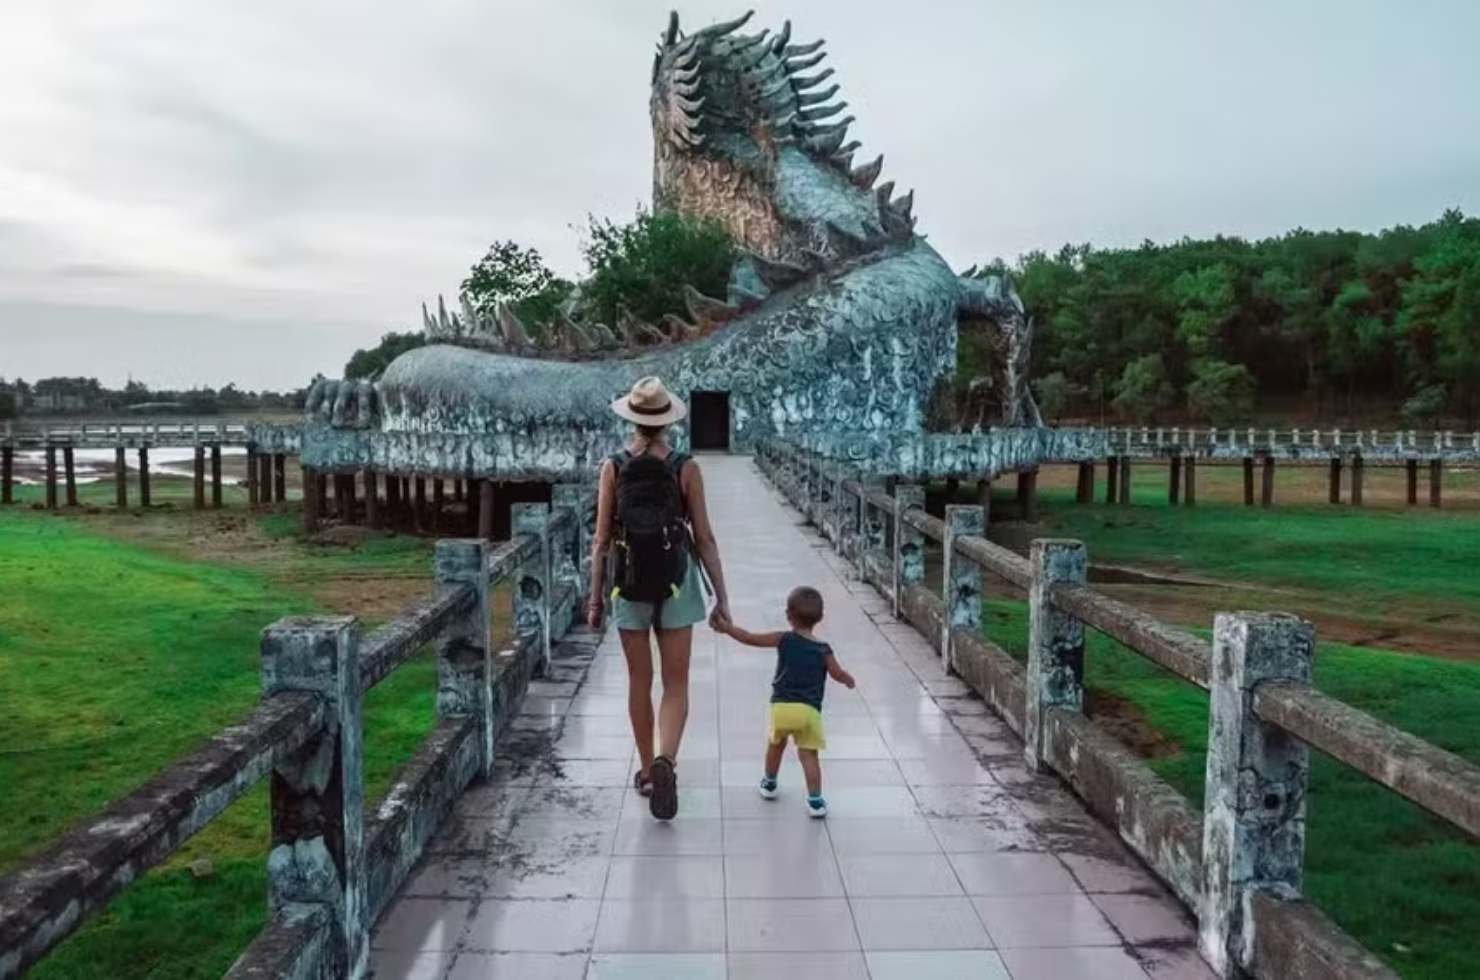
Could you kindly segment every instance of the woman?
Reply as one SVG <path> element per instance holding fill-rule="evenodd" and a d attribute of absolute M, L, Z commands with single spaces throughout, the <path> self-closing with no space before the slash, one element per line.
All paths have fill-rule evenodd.
<path fill-rule="evenodd" d="M 698 463 L 668 446 L 668 427 L 687 416 L 685 403 L 669 394 L 658 377 L 639 379 L 628 394 L 612 402 L 612 411 L 637 427 L 627 449 L 606 461 L 601 468 L 591 572 L 592 590 L 588 605 L 588 621 L 593 628 L 600 627 L 606 555 L 614 542 L 617 546 L 617 570 L 613 578 L 613 622 L 619 633 L 629 676 L 629 714 L 641 765 L 633 780 L 638 792 L 649 798 L 653 817 L 671 820 L 678 808 L 675 762 L 688 713 L 688 685 L 694 625 L 705 620 L 705 601 L 700 576 L 701 563 L 716 598 L 710 622 L 729 622 L 728 600 L 718 549 L 707 511 L 702 477 Z M 653 512 L 661 511 L 666 501 L 674 513 L 657 521 L 673 520 L 679 545 L 675 557 L 670 557 L 665 524 L 659 533 L 664 544 L 656 553 L 639 538 L 653 535 Z M 631 584 L 660 565 L 673 579 L 652 602 L 622 596 L 624 589 L 643 596 L 650 593 Z M 653 665 L 649 633 L 656 633 L 663 688 L 656 724 L 661 740 L 654 754 Z M 634 527 L 623 527 L 622 513 Z M 640 530 L 637 515 L 644 506 Z"/>

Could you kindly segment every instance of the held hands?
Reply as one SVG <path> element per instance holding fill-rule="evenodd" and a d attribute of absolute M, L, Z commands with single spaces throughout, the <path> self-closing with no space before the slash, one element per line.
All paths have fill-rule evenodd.
<path fill-rule="evenodd" d="M 710 628 L 718 633 L 729 635 L 733 629 L 733 624 L 726 601 L 717 601 L 710 613 L 709 620 Z"/>

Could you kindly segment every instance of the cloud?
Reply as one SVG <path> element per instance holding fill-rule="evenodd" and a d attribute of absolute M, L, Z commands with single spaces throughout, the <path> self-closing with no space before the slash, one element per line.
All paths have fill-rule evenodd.
<path fill-rule="evenodd" d="M 574 225 L 591 213 L 622 216 L 651 190 L 646 82 L 651 44 L 666 23 L 667 5 L 645 0 L 425 0 L 419 4 L 202 0 L 12 0 L 0 15 L 0 372 L 23 360 L 29 372 L 151 376 L 157 360 L 124 331 L 100 328 L 109 315 L 137 330 L 136 312 L 169 314 L 148 335 L 194 357 L 169 368 L 219 378 L 222 362 L 247 386 L 337 372 L 352 348 L 418 321 L 420 302 L 451 292 L 491 239 L 513 238 L 538 248 L 566 275 L 580 270 Z M 1070 2 L 1048 5 L 929 0 L 911 5 L 814 0 L 805 5 L 762 2 L 755 23 L 773 28 L 792 16 L 799 36 L 825 36 L 866 152 L 885 152 L 887 176 L 916 189 L 921 230 L 958 266 L 1071 240 L 1116 244 L 1221 232 L 1263 236 L 1295 225 L 1368 227 L 1426 220 L 1447 205 L 1480 206 L 1480 111 L 1469 94 L 1480 88 L 1480 66 L 1467 50 L 1480 10 L 1460 0 L 1437 0 L 1407 12 L 1371 1 L 1346 5 L 1339 19 L 1316 6 L 1257 0 L 1232 6 Z M 733 4 L 698 0 L 682 9 L 689 29 L 735 14 Z M 292 350 L 278 351 L 241 323 L 278 323 Z M 89 336 L 88 343 L 39 347 L 45 329 Z"/>

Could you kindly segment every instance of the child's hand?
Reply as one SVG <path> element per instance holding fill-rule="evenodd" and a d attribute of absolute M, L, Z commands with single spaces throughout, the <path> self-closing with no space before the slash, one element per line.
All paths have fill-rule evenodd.
<path fill-rule="evenodd" d="M 850 673 L 845 672 L 841 680 L 841 681 L 845 687 L 851 690 L 856 688 L 856 682 L 854 678 Z"/>

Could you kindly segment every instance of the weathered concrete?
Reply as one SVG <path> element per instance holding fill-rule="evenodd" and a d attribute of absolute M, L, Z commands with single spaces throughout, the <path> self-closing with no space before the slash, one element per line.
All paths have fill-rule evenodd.
<path fill-rule="evenodd" d="M 1165 624 L 1128 604 L 1100 593 L 1081 583 L 1059 583 L 1050 588 L 1049 599 L 1055 607 L 1133 649 L 1146 658 L 1204 689 L 1208 687 L 1212 647 L 1207 641 Z"/>
<path fill-rule="evenodd" d="M 437 639 L 438 679 L 437 713 L 440 720 L 469 719 L 474 734 L 475 772 L 486 778 L 492 766 L 495 729 L 493 698 L 492 634 L 487 543 L 479 539 L 438 541 L 434 558 L 434 578 L 439 596 L 471 595 L 472 604 L 448 624 Z"/>
<path fill-rule="evenodd" d="M 1303 866 L 1309 752 L 1304 742 L 1256 716 L 1253 699 L 1258 685 L 1271 679 L 1309 684 L 1316 654 L 1314 626 L 1289 615 L 1241 613 L 1215 617 L 1203 853 L 1204 876 L 1199 935 L 1199 951 L 1221 976 L 1231 977 L 1254 964 L 1255 924 L 1248 910 L 1253 891 L 1274 888 L 1299 893 Z"/>
<path fill-rule="evenodd" d="M 1297 896 L 1283 897 L 1269 891 L 1255 890 L 1250 899 L 1254 928 L 1253 972 L 1255 976 L 1277 978 L 1281 980 L 1398 980 L 1398 975 L 1341 930 L 1316 908 Z"/>
<path fill-rule="evenodd" d="M 225 980 L 333 980 L 333 975 L 326 970 L 331 930 L 326 909 L 319 905 L 297 905 L 280 910 L 225 974 Z"/>
<path fill-rule="evenodd" d="M 983 589 L 981 569 L 974 563 L 960 555 L 957 545 L 961 538 L 983 536 L 985 532 L 985 513 L 981 507 L 948 505 L 945 512 L 943 552 L 944 566 L 942 578 L 945 604 L 945 614 L 939 635 L 938 647 L 947 671 L 953 670 L 955 665 L 954 632 L 959 629 L 974 633 L 980 629 Z"/>
<path fill-rule="evenodd" d="M 1083 713 L 1084 624 L 1055 606 L 1051 598 L 1051 589 L 1058 584 L 1083 585 L 1087 575 L 1087 557 L 1083 543 L 1074 540 L 1038 539 L 1032 542 L 1029 559 L 1032 577 L 1029 593 L 1029 633 L 1026 687 L 1027 695 L 1023 735 L 1026 764 L 1034 771 L 1047 771 L 1051 765 L 1047 714 L 1054 708 Z"/>
<path fill-rule="evenodd" d="M 1026 705 L 1026 680 L 1024 668 L 999 646 L 977 632 L 963 631 L 955 631 L 952 637 L 953 669 L 967 683 L 1017 735 L 1021 736 L 1025 725 Z M 914 624 L 924 631 L 927 624 Z"/>
<path fill-rule="evenodd" d="M 516 571 L 514 595 L 515 628 L 521 639 L 534 635 L 541 645 L 542 657 L 547 659 L 550 651 L 552 582 L 551 569 L 551 541 L 547 523 L 550 513 L 549 504 L 513 504 L 511 511 L 514 533 L 520 535 L 530 535 L 536 539 L 536 552 Z"/>
<path fill-rule="evenodd" d="M 925 512 L 925 488 L 921 485 L 902 485 L 897 489 L 892 538 L 894 553 L 893 558 L 894 578 L 893 587 L 895 616 L 900 614 L 900 597 L 903 589 L 920 584 L 925 578 L 925 540 L 913 524 L 906 521 L 905 516 L 913 512 Z"/>

